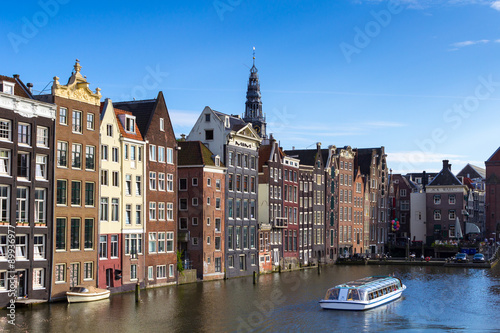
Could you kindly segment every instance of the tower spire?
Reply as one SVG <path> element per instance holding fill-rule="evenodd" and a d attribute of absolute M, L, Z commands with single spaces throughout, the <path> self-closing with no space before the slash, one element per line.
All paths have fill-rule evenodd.
<path fill-rule="evenodd" d="M 258 71 L 255 65 L 255 47 L 253 47 L 253 65 L 250 71 L 250 75 L 247 90 L 247 99 L 245 105 L 246 106 L 243 120 L 248 123 L 252 123 L 254 129 L 262 138 L 266 138 L 266 121 L 263 115 L 262 110 L 262 105 L 260 87 L 259 79 L 258 75 Z"/>

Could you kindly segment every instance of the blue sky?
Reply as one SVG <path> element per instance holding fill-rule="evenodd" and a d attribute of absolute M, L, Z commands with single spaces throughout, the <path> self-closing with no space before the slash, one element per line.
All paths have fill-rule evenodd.
<path fill-rule="evenodd" d="M 484 167 L 484 161 L 499 147 L 500 101 L 500 1 L 480 0 L 421 0 L 385 1 L 380 0 L 298 1 L 223 0 L 189 1 L 105 1 L 44 0 L 3 3 L 0 15 L 0 72 L 5 75 L 20 74 L 24 82 L 33 82 L 36 90 L 42 90 L 55 75 L 65 82 L 71 73 L 75 58 L 79 59 L 92 89 L 99 87 L 103 95 L 115 101 L 156 97 L 159 90 L 164 92 L 177 136 L 189 133 L 191 126 L 206 105 L 225 113 L 240 114 L 244 113 L 245 91 L 252 59 L 252 46 L 256 47 L 256 64 L 259 70 L 264 111 L 268 121 L 268 128 L 286 149 L 313 147 L 318 140 L 323 146 L 386 147 L 389 165 L 395 172 L 439 171 L 442 159 L 449 159 L 456 173 L 468 162 Z"/>

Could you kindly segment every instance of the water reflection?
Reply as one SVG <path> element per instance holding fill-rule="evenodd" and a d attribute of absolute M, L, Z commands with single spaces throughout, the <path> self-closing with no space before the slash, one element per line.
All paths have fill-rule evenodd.
<path fill-rule="evenodd" d="M 260 275 L 257 285 L 253 285 L 251 277 L 153 289 L 141 292 L 142 303 L 136 305 L 133 293 L 116 295 L 105 301 L 72 304 L 58 303 L 34 307 L 33 311 L 17 309 L 16 320 L 19 331 L 38 332 L 59 332 L 84 333 L 104 331 L 119 332 L 226 332 L 269 331 L 273 332 L 296 331 L 349 331 L 356 332 L 389 331 L 408 329 L 419 331 L 427 330 L 464 331 L 473 329 L 479 331 L 496 330 L 500 305 L 500 269 L 484 270 L 437 267 L 389 266 L 336 266 L 324 268 L 320 276 L 315 269 L 280 274 Z M 371 275 L 383 275 L 394 274 L 402 279 L 407 287 L 402 298 L 389 304 L 364 312 L 322 310 L 318 303 L 328 288 L 341 283 Z M 8 328 L 5 318 L 6 311 L 1 311 L 0 330 Z"/>

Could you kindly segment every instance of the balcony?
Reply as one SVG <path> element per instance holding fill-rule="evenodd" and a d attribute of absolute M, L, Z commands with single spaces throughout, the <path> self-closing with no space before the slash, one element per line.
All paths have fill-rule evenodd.
<path fill-rule="evenodd" d="M 273 222 L 273 227 L 276 228 L 287 228 L 288 223 L 287 222 L 288 218 L 284 217 L 276 217 Z"/>

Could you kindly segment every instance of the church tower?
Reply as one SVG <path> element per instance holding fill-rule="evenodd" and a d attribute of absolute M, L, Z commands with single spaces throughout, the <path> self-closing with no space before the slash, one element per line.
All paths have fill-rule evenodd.
<path fill-rule="evenodd" d="M 247 89 L 247 99 L 245 105 L 246 106 L 243 120 L 248 123 L 252 123 L 254 129 L 262 138 L 266 138 L 266 121 L 263 115 L 262 110 L 262 105 L 260 87 L 259 79 L 258 75 L 258 71 L 255 65 L 255 46 L 253 49 L 253 65 L 250 70 L 250 74 L 249 81 Z"/>

